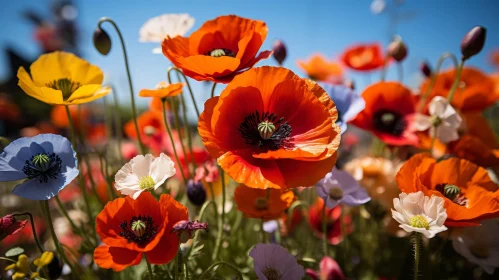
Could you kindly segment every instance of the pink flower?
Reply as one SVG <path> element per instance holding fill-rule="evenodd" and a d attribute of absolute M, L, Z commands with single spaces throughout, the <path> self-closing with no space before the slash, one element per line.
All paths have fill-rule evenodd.
<path fill-rule="evenodd" d="M 28 221 L 26 220 L 19 221 L 12 215 L 10 214 L 0 218 L 0 240 L 2 240 L 7 236 L 16 234 L 22 230 L 26 225 Z"/>
<path fill-rule="evenodd" d="M 321 271 L 317 272 L 311 269 L 306 269 L 306 275 L 316 280 L 344 280 L 345 277 L 341 269 L 338 264 L 332 257 L 324 256 L 320 262 L 319 267 Z"/>

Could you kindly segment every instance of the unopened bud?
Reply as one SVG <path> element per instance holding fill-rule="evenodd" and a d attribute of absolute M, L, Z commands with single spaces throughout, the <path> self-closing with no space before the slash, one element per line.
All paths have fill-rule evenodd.
<path fill-rule="evenodd" d="M 408 51 L 407 47 L 400 36 L 396 36 L 393 41 L 389 44 L 388 49 L 388 54 L 392 57 L 398 62 L 400 62 L 404 60 L 407 55 Z"/>
<path fill-rule="evenodd" d="M 486 37 L 486 29 L 481 26 L 475 26 L 465 35 L 461 43 L 462 60 L 466 60 L 471 57 L 479 53 L 482 49 L 484 45 Z"/>
<path fill-rule="evenodd" d="M 202 206 L 206 200 L 206 192 L 204 187 L 200 181 L 196 182 L 192 179 L 188 181 L 187 186 L 187 196 L 191 202 L 192 203 L 197 206 Z"/>
<path fill-rule="evenodd" d="M 428 77 L 428 78 L 432 76 L 432 71 L 430 65 L 426 61 L 422 63 L 420 67 L 420 71 L 427 77 Z"/>
<path fill-rule="evenodd" d="M 112 45 L 111 40 L 109 36 L 105 31 L 98 27 L 94 30 L 93 37 L 93 42 L 95 47 L 98 51 L 100 53 L 103 55 L 107 55 L 110 51 Z"/>
<path fill-rule="evenodd" d="M 285 44 L 280 40 L 276 40 L 273 45 L 273 56 L 275 60 L 280 64 L 278 65 L 282 65 L 284 60 L 286 59 L 287 54 L 287 50 Z"/>
<path fill-rule="evenodd" d="M 185 243 L 190 239 L 192 238 L 196 230 L 208 230 L 208 224 L 197 221 L 193 221 L 181 220 L 174 225 L 171 232 L 176 233 L 179 237 L 181 243 Z"/>

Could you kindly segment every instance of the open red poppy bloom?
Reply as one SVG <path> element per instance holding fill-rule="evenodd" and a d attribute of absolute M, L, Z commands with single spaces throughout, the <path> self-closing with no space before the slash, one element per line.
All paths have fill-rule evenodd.
<path fill-rule="evenodd" d="M 151 264 L 165 264 L 170 262 L 177 254 L 179 243 L 178 235 L 172 232 L 172 228 L 177 222 L 188 219 L 187 208 L 176 201 L 170 195 L 162 194 L 158 203 L 149 192 L 144 192 L 135 200 L 129 197 L 116 199 L 106 204 L 105 208 L 96 216 L 96 230 L 104 244 L 96 248 L 94 252 L 95 263 L 100 267 L 120 271 L 130 266 L 139 264 L 144 253 Z"/>
<path fill-rule="evenodd" d="M 265 22 L 243 18 L 233 15 L 222 16 L 204 23 L 201 28 L 194 32 L 187 38 L 179 36 L 172 38 L 168 37 L 163 41 L 162 46 L 163 54 L 177 67 L 181 69 L 188 76 L 199 81 L 212 81 L 220 83 L 228 83 L 238 74 L 254 66 L 259 61 L 267 58 L 273 53 L 270 51 L 265 51 L 257 55 L 257 54 L 267 35 L 268 30 Z"/>
<path fill-rule="evenodd" d="M 326 210 L 327 228 L 327 237 L 329 244 L 335 245 L 339 244 L 343 240 L 345 236 L 352 232 L 353 230 L 351 222 L 351 216 L 347 215 L 343 217 L 343 221 L 345 224 L 346 233 L 341 233 L 341 206 L 336 206 L 336 207 Z M 322 210 L 324 203 L 323 199 L 318 198 L 316 202 L 310 207 L 309 212 L 309 222 L 314 234 L 319 238 L 323 238 L 322 217 Z"/>
<path fill-rule="evenodd" d="M 270 220 L 280 218 L 295 199 L 293 191 L 287 191 L 281 192 L 281 190 L 271 189 L 269 195 L 267 194 L 267 190 L 251 188 L 241 184 L 235 189 L 234 197 L 234 201 L 237 205 L 237 209 L 243 213 L 246 217 L 253 218 L 257 218 L 266 220 Z"/>
<path fill-rule="evenodd" d="M 490 178 L 486 170 L 464 159 L 452 158 L 438 162 L 428 154 L 417 154 L 408 160 L 402 167 L 396 177 L 396 180 L 402 192 L 409 193 L 421 191 L 427 196 L 435 195 L 444 198 L 445 202 L 444 206 L 448 216 L 445 225 L 452 227 L 462 227 L 479 225 L 481 220 L 499 217 L 499 188 Z"/>
<path fill-rule="evenodd" d="M 307 61 L 303 61 L 299 60 L 297 63 L 300 68 L 306 73 L 309 78 L 315 81 L 335 83 L 341 83 L 342 79 L 343 70 L 339 64 L 333 61 L 327 61 L 323 56 L 319 54 L 315 54 Z"/>
<path fill-rule="evenodd" d="M 449 147 L 452 154 L 460 158 L 465 159 L 483 167 L 495 167 L 499 166 L 499 149 L 492 149 L 483 142 L 480 138 L 469 135 L 464 135 L 458 140 L 454 142 L 450 143 Z"/>
<path fill-rule="evenodd" d="M 499 100 L 499 91 L 495 91 L 495 85 L 493 80 L 485 74 L 479 70 L 471 67 L 466 67 L 462 69 L 460 82 L 451 102 L 452 106 L 462 112 L 478 111 L 482 111 L 495 103 Z M 428 103 L 433 97 L 438 96 L 448 97 L 447 96 L 455 79 L 456 71 L 453 69 L 437 75 L 434 87 L 426 99 Z M 430 78 L 421 84 L 420 92 L 425 93 L 430 83 Z"/>
<path fill-rule="evenodd" d="M 365 109 L 359 113 L 351 123 L 358 127 L 371 132 L 381 139 L 384 142 L 390 145 L 413 145 L 417 144 L 418 138 L 412 130 L 410 126 L 415 109 L 416 102 L 414 97 L 410 90 L 398 82 L 379 82 L 365 89 L 362 95 L 366 102 Z"/>
<path fill-rule="evenodd" d="M 163 139 L 166 133 L 166 130 L 163 118 L 161 113 L 156 111 L 147 111 L 141 114 L 137 119 L 139 130 L 143 144 L 147 147 L 153 152 L 158 154 L 162 151 Z M 131 120 L 125 124 L 124 129 L 124 134 L 133 139 L 137 139 L 137 135 L 134 122 Z"/>
<path fill-rule="evenodd" d="M 375 43 L 376 44 L 362 44 L 354 45 L 350 47 L 345 50 L 342 56 L 342 61 L 350 68 L 357 71 L 371 71 L 382 67 L 384 63 L 384 57 L 382 52 L 382 48 L 379 44 Z"/>
<path fill-rule="evenodd" d="M 237 182 L 253 188 L 276 188 L 285 189 L 303 186 L 312 186 L 331 170 L 335 163 L 340 139 L 340 130 L 336 123 L 338 115 L 335 105 L 324 90 L 314 82 L 300 78 L 288 69 L 276 67 L 262 67 L 252 69 L 236 77 L 222 92 L 220 96 L 209 99 L 205 104 L 205 109 L 200 118 L 198 128 L 204 144 L 213 158 L 217 158 L 218 164 Z"/>

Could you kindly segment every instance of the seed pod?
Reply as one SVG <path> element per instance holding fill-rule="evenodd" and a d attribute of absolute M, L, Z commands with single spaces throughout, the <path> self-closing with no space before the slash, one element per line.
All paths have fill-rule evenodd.
<path fill-rule="evenodd" d="M 280 40 L 276 40 L 273 45 L 273 56 L 275 60 L 280 64 L 278 65 L 282 65 L 284 60 L 286 59 L 287 54 L 287 50 L 285 44 Z"/>
<path fill-rule="evenodd" d="M 192 179 L 188 181 L 187 186 L 187 196 L 192 203 L 197 206 L 202 206 L 206 200 L 206 192 L 204 187 L 201 182 L 196 182 Z"/>
<path fill-rule="evenodd" d="M 98 27 L 94 30 L 93 36 L 93 40 L 94 46 L 97 50 L 97 51 L 103 55 L 107 55 L 110 51 L 112 45 L 111 40 L 109 36 L 105 31 Z"/>
<path fill-rule="evenodd" d="M 388 54 L 392 57 L 398 62 L 400 62 L 404 60 L 408 53 L 408 51 L 407 47 L 400 36 L 396 36 L 393 41 L 389 44 L 388 49 Z"/>
<path fill-rule="evenodd" d="M 420 67 L 420 71 L 427 77 L 431 77 L 432 73 L 432 71 L 430 65 L 429 66 L 428 62 L 424 61 L 421 65 Z"/>
<path fill-rule="evenodd" d="M 475 55 L 479 53 L 482 49 L 484 45 L 486 37 L 486 29 L 481 26 L 475 26 L 465 35 L 461 43 L 462 60 L 466 60 Z"/>

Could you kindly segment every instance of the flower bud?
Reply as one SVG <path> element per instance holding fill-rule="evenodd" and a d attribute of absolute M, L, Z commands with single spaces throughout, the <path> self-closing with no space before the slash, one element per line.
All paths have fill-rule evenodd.
<path fill-rule="evenodd" d="M 286 58 L 287 54 L 287 50 L 285 44 L 280 40 L 276 40 L 273 45 L 273 56 L 276 61 L 281 65 Z"/>
<path fill-rule="evenodd" d="M 28 221 L 26 220 L 17 220 L 14 215 L 10 214 L 0 218 L 0 241 L 7 237 L 7 236 L 16 234 L 17 233 L 24 229 Z"/>
<path fill-rule="evenodd" d="M 404 60 L 407 55 L 408 51 L 407 47 L 400 36 L 396 36 L 393 41 L 389 44 L 388 49 L 388 54 L 392 57 L 398 62 L 400 62 Z"/>
<path fill-rule="evenodd" d="M 198 221 L 191 221 L 183 220 L 178 222 L 174 225 L 172 229 L 172 233 L 176 233 L 179 237 L 181 243 L 186 243 L 187 241 L 193 237 L 195 231 L 203 229 L 204 230 L 208 230 L 208 224 L 206 223 L 202 223 Z"/>
<path fill-rule="evenodd" d="M 105 31 L 98 27 L 94 30 L 93 37 L 93 42 L 95 47 L 98 51 L 100 53 L 103 55 L 107 55 L 110 51 L 112 45 L 111 40 L 109 36 Z"/>
<path fill-rule="evenodd" d="M 430 78 L 432 74 L 432 71 L 430 65 L 429 66 L 428 62 L 424 61 L 421 65 L 420 67 L 420 71 L 427 77 Z"/>
<path fill-rule="evenodd" d="M 486 37 L 486 29 L 481 26 L 476 26 L 470 30 L 464 37 L 461 43 L 462 60 L 465 60 L 479 53 L 482 49 L 484 45 Z"/>
<path fill-rule="evenodd" d="M 191 202 L 192 203 L 197 206 L 202 206 L 206 200 L 206 192 L 204 187 L 200 181 L 195 181 L 191 179 L 191 180 L 188 181 L 187 186 L 187 196 Z"/>

